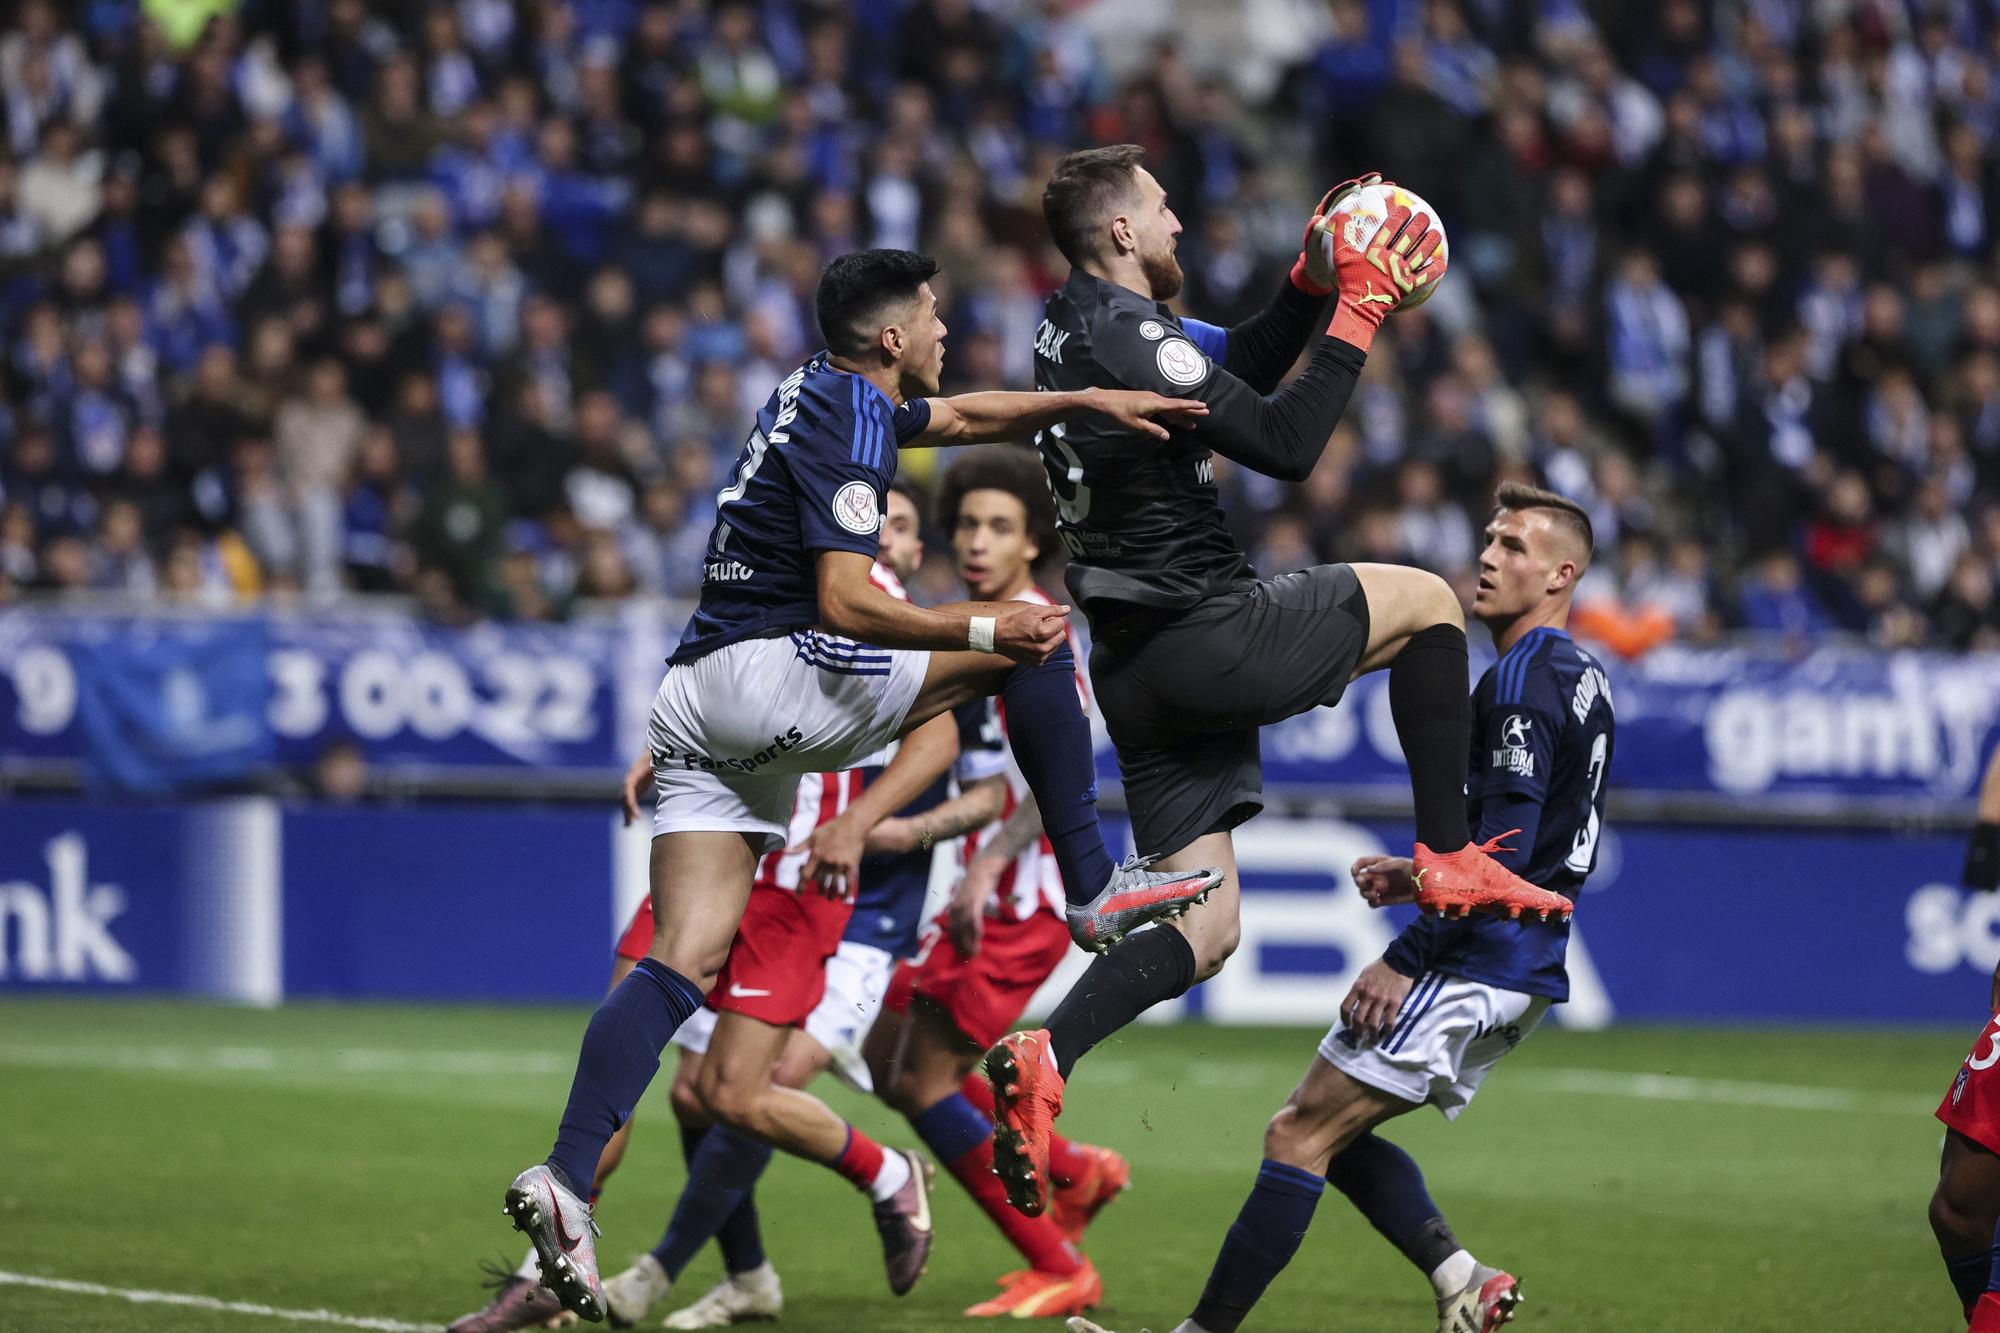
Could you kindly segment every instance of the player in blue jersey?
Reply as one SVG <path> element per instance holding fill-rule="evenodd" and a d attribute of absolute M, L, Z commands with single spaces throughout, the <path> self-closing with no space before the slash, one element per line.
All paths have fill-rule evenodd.
<path fill-rule="evenodd" d="M 800 787 L 792 822 L 792 847 L 761 859 L 750 906 L 710 1003 L 675 1034 L 682 1053 L 671 1096 L 685 1137 L 696 1141 L 682 1192 L 659 1244 L 605 1284 L 609 1318 L 618 1326 L 637 1324 L 670 1290 L 687 1264 L 712 1237 L 722 1249 L 727 1276 L 699 1300 L 669 1317 L 668 1327 L 697 1328 L 776 1316 L 783 1308 L 781 1285 L 763 1250 L 752 1192 L 774 1150 L 757 1132 L 764 1103 L 806 1086 L 830 1066 L 865 1093 L 874 1090 L 858 1047 L 882 1002 L 895 961 L 913 951 L 929 872 L 929 855 L 861 856 L 862 842 L 911 787 L 923 788 L 899 813 L 928 819 L 947 836 L 956 835 L 941 811 L 950 770 L 987 772 L 998 767 L 998 742 L 984 737 L 985 700 L 921 727 L 896 751 L 870 757 L 845 773 L 809 775 Z M 874 578 L 897 597 L 922 553 L 916 500 L 900 481 L 889 495 Z M 991 820 L 1004 800 L 1004 784 L 996 772 L 960 797 L 966 826 Z M 816 858 L 818 874 L 842 873 L 858 885 L 852 900 L 823 893 L 807 878 L 807 862 Z M 887 1258 L 907 1272 L 921 1267 L 922 1255 L 893 1251 Z M 649 921 L 639 957 L 652 941 Z"/>
<path fill-rule="evenodd" d="M 505 1193 L 505 1211 L 536 1246 L 544 1282 L 570 1310 L 596 1321 L 606 1313 L 586 1192 L 602 1149 L 642 1096 L 674 1031 L 701 1007 L 729 955 L 762 855 L 783 846 L 801 774 L 840 771 L 929 720 L 980 697 L 1001 693 L 1015 722 L 1014 753 L 1035 791 L 1079 927 L 1101 942 L 1190 907 L 1220 882 L 1216 868 L 1155 872 L 1111 861 L 1097 826 L 1090 731 L 1075 695 L 1064 608 L 967 603 L 931 610 L 898 601 L 870 581 L 885 497 L 900 446 L 1006 440 L 1093 413 L 1166 438 L 1158 419 L 1200 415 L 1203 406 L 1146 392 L 978 393 L 936 399 L 946 335 L 929 282 L 935 262 L 907 251 L 874 250 L 835 259 L 824 272 L 816 306 L 827 348 L 784 379 L 759 413 L 728 485 L 719 493 L 700 600 L 656 696 L 649 732 L 657 799 L 650 872 L 656 934 L 648 953 L 591 1017 L 555 1145 L 546 1160 L 518 1174 Z M 887 1247 L 900 1227 L 906 1254 L 928 1249 L 930 1215 L 922 1160 L 881 1149 L 815 1098 L 795 1093 L 773 1109 L 783 1120 L 759 1125 L 761 1136 L 865 1182 Z"/>
<path fill-rule="evenodd" d="M 755 1179 L 773 1153 L 771 1146 L 726 1128 L 716 1130 L 695 1089 L 719 1016 L 704 1008 L 674 1035 L 681 1054 L 672 1092 L 690 1186 L 661 1245 L 605 1286 L 613 1322 L 630 1322 L 666 1292 L 687 1260 L 712 1236 L 721 1250 L 726 1276 L 700 1300 L 669 1318 L 669 1327 L 698 1328 L 778 1316 L 784 1304 L 781 1283 L 764 1253 L 756 1205 L 747 1188 L 728 1195 L 728 1181 Z M 802 1088 L 830 1064 L 869 1092 L 867 1068 L 857 1048 L 883 998 L 894 962 L 913 951 L 929 867 L 928 857 L 914 854 L 861 859 L 860 888 L 852 904 L 807 896 L 811 918 L 846 922 L 843 937 L 830 943 L 800 942 L 802 955 L 766 957 L 799 1006 L 784 1017 L 785 1041 L 769 1072 L 770 1082 Z M 813 831 L 828 855 L 842 860 L 841 844 L 859 845 L 874 807 L 852 798 L 867 787 L 886 781 L 893 788 L 931 783 L 898 814 L 918 815 L 945 800 L 951 767 L 993 769 L 1005 759 L 999 742 L 984 735 L 990 701 L 982 700 L 961 709 L 966 718 L 935 718 L 891 756 L 877 756 L 847 773 L 805 775 L 795 804 L 793 826 Z M 448 1333 L 499 1333 L 541 1325 L 554 1316 L 574 1320 L 539 1282 L 539 1255 L 530 1245 L 524 1264 L 510 1275 L 493 1269 L 495 1294 L 485 1307 L 454 1322 Z M 873 576 L 893 596 L 922 560 L 921 494 L 899 478 L 888 495 Z M 642 900 L 616 946 L 610 983 L 614 988 L 649 951 L 655 930 L 651 900 Z M 808 848 L 769 853 L 759 862 L 758 884 L 797 890 Z M 626 826 L 636 823 L 654 782 L 651 755 L 642 753 L 620 784 Z M 634 1123 L 628 1119 L 599 1157 L 591 1203 L 619 1166 Z M 1004 803 L 1004 781 L 996 775 L 982 785 L 987 807 L 996 812 Z M 984 758 L 958 752 L 963 735 Z"/>
<path fill-rule="evenodd" d="M 1307 1074 L 1267 1128 L 1258 1179 L 1224 1241 L 1199 1304 L 1174 1333 L 1233 1333 L 1300 1245 L 1325 1184 L 1332 1183 L 1432 1281 L 1443 1333 L 1486 1333 L 1509 1321 L 1520 1298 L 1514 1276 L 1480 1262 L 1459 1245 L 1409 1154 L 1372 1130 L 1426 1103 L 1456 1119 L 1493 1066 L 1537 1026 L 1550 1005 L 1567 999 L 1567 923 L 1419 917 L 1356 980 Z M 1491 629 L 1500 657 L 1476 685 L 1467 814 L 1478 836 L 1512 843 L 1496 853 L 1525 880 L 1574 898 L 1596 859 L 1613 737 L 1612 703 L 1604 672 L 1565 632 L 1573 588 L 1592 556 L 1592 532 L 1582 509 L 1553 493 L 1510 482 L 1500 488 L 1482 556 L 1473 612 Z M 1375 907 L 1414 901 L 1416 890 L 1409 858 L 1370 856 L 1351 868 L 1359 891 Z M 1080 1318 L 1069 1326 L 1078 1333 L 1103 1332 Z"/>

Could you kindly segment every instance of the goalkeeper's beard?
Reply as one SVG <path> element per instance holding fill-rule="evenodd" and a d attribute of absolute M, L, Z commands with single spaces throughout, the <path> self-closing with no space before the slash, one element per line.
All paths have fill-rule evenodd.
<path fill-rule="evenodd" d="M 1152 299 L 1161 302 L 1169 301 L 1179 294 L 1183 286 L 1184 276 L 1173 250 L 1168 250 L 1158 255 L 1140 255 L 1140 262 L 1151 292 Z"/>

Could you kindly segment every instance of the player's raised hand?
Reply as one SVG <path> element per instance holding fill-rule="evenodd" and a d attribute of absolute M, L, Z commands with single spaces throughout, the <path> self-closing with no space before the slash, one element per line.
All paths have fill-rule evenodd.
<path fill-rule="evenodd" d="M 1170 438 L 1170 426 L 1185 427 L 1208 413 L 1207 404 L 1198 400 L 1167 397 L 1147 391 L 1090 389 L 1093 409 L 1111 418 L 1127 429 L 1150 435 L 1162 441 Z"/>
<path fill-rule="evenodd" d="M 1358 890 L 1372 908 L 1414 901 L 1415 889 L 1410 858 L 1368 854 L 1353 861 L 1350 872 Z"/>
<path fill-rule="evenodd" d="M 1069 606 L 1045 606 L 1026 604 L 997 618 L 995 622 L 993 651 L 1016 662 L 1028 665 L 1040 665 L 1065 642 Z"/>
<path fill-rule="evenodd" d="M 1327 332 L 1366 351 L 1383 320 L 1415 293 L 1427 289 L 1444 275 L 1447 262 L 1437 254 L 1443 240 L 1442 232 L 1432 227 L 1429 214 L 1415 214 L 1402 205 L 1390 209 L 1382 223 L 1363 245 L 1352 244 L 1343 225 L 1327 226 L 1341 299 Z"/>
<path fill-rule="evenodd" d="M 1362 1042 L 1376 1042 L 1388 1032 L 1410 991 L 1414 981 L 1378 959 L 1363 969 L 1340 1006 L 1340 1014 L 1347 1027 Z"/>
<path fill-rule="evenodd" d="M 810 885 L 826 898 L 852 900 L 859 886 L 859 862 L 864 854 L 868 830 L 849 811 L 819 826 L 804 842 L 787 849 L 788 854 L 804 852 L 808 855 L 800 873 L 801 890 Z"/>
<path fill-rule="evenodd" d="M 971 861 L 954 889 L 946 910 L 948 936 L 962 955 L 969 958 L 976 954 L 983 938 L 984 919 L 1005 863 L 986 856 L 977 856 Z"/>
<path fill-rule="evenodd" d="M 1290 273 L 1290 280 L 1294 286 L 1312 296 L 1323 297 L 1331 293 L 1337 284 L 1338 274 L 1331 257 L 1331 248 L 1323 239 L 1327 217 L 1342 199 L 1356 190 L 1383 182 L 1380 173 L 1368 173 L 1345 181 L 1327 192 L 1315 207 L 1306 227 L 1300 254 Z"/>
<path fill-rule="evenodd" d="M 625 827 L 631 827 L 641 816 L 641 802 L 652 786 L 653 778 L 653 765 L 650 753 L 642 751 L 627 770 L 621 781 L 621 802 Z"/>

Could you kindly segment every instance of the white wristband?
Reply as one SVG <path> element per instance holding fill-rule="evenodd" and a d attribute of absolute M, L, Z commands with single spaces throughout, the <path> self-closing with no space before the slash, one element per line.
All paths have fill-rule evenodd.
<path fill-rule="evenodd" d="M 968 645 L 973 651 L 993 653 L 995 649 L 997 617 L 974 616 L 970 618 L 968 629 Z"/>

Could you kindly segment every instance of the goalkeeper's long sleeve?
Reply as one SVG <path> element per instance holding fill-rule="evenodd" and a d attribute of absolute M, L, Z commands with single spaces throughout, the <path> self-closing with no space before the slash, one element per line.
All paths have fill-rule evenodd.
<path fill-rule="evenodd" d="M 1301 481 L 1311 474 L 1348 402 L 1367 356 L 1358 347 L 1330 335 L 1321 335 L 1304 373 L 1275 394 L 1259 394 L 1249 382 L 1232 373 L 1214 374 L 1202 395 L 1210 413 L 1196 425 L 1200 440 L 1216 452 L 1251 469 L 1280 480 Z"/>
<path fill-rule="evenodd" d="M 1259 394 L 1269 395 L 1306 348 L 1323 313 L 1327 297 L 1308 294 L 1287 278 L 1265 309 L 1227 330 L 1227 346 L 1223 367 L 1239 377 Z"/>

